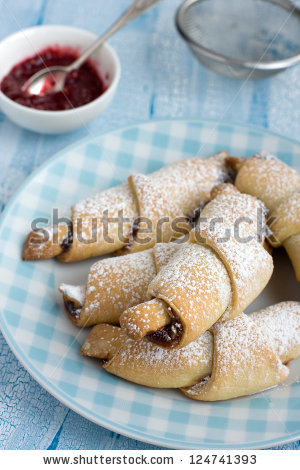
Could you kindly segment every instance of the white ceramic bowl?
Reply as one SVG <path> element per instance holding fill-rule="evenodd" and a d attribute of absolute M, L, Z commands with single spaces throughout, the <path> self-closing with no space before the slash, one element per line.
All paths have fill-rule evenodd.
<path fill-rule="evenodd" d="M 10 99 L 0 91 L 0 108 L 11 120 L 26 129 L 42 133 L 53 134 L 67 132 L 86 125 L 90 121 L 103 112 L 111 101 L 114 95 L 119 81 L 121 69 L 119 60 L 114 50 L 106 44 L 91 56 L 94 63 L 98 66 L 101 77 L 108 88 L 101 96 L 86 105 L 69 110 L 57 111 L 49 111 L 37 110 L 18 104 Z M 55 45 L 75 47 L 82 51 L 95 40 L 97 36 L 85 30 L 63 25 L 42 25 L 20 31 L 4 39 L 0 44 L 0 81 L 11 69 L 14 65 L 26 58 L 34 55 L 46 47 Z"/>

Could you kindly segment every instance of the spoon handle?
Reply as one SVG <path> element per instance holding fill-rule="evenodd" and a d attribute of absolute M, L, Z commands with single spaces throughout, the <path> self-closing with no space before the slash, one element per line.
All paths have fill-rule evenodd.
<path fill-rule="evenodd" d="M 128 23 L 139 16 L 147 10 L 151 8 L 162 0 L 135 0 L 129 7 L 109 29 L 99 38 L 95 41 L 84 51 L 82 55 L 69 66 L 66 71 L 69 72 L 80 67 L 91 54 L 97 49 L 102 46 L 104 42 L 116 32 Z"/>

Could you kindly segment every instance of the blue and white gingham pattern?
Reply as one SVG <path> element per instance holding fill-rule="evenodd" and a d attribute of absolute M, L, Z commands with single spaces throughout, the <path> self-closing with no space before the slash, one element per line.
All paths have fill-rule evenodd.
<path fill-rule="evenodd" d="M 75 328 L 65 316 L 57 288 L 59 282 L 80 282 L 85 278 L 91 260 L 67 266 L 52 260 L 25 263 L 21 260 L 22 248 L 32 220 L 36 217 L 48 217 L 53 207 L 58 207 L 62 214 L 68 214 L 69 206 L 76 201 L 100 190 L 124 181 L 131 172 L 152 172 L 163 165 L 197 154 L 207 156 L 225 148 L 233 155 L 248 156 L 262 149 L 272 152 L 295 168 L 300 165 L 300 145 L 269 132 L 251 127 L 211 122 L 210 121 L 154 121 L 104 134 L 92 139 L 87 139 L 62 151 L 31 176 L 9 204 L 2 218 L 0 230 L 1 254 L 0 270 L 1 328 L 9 344 L 19 359 L 40 384 L 69 407 L 91 420 L 108 428 L 135 438 L 167 447 L 184 448 L 231 448 L 264 447 L 300 437 L 300 383 L 289 384 L 254 396 L 214 404 L 193 402 L 176 390 L 154 390 L 128 383 L 105 372 L 96 362 L 82 358 L 78 352 L 87 332 Z"/>

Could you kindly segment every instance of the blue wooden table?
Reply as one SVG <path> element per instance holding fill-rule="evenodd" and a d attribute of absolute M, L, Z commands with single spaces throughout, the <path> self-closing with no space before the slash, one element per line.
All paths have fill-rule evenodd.
<path fill-rule="evenodd" d="M 177 33 L 174 26 L 174 13 L 181 0 L 164 0 L 159 6 L 118 33 L 110 42 L 118 52 L 122 66 L 122 77 L 115 99 L 107 111 L 88 126 L 75 132 L 57 136 L 40 135 L 23 130 L 12 123 L 0 112 L 0 205 L 1 211 L 17 188 L 32 171 L 61 148 L 85 136 L 92 135 L 101 130 L 112 129 L 118 126 L 156 118 L 172 117 L 205 118 L 253 124 L 267 128 L 300 141 L 300 65 L 269 79 L 243 82 L 220 76 L 206 69 L 195 60 Z M 67 408 L 50 395 L 35 382 L 13 355 L 0 332 L 0 449 L 154 449 L 153 446 L 120 436 L 88 421 Z M 129 4 L 131 0 L 84 0 L 0 0 L 0 40 L 19 29 L 42 24 L 66 24 L 84 28 L 99 35 Z M 280 447 L 288 449 L 300 449 L 300 442 Z"/>

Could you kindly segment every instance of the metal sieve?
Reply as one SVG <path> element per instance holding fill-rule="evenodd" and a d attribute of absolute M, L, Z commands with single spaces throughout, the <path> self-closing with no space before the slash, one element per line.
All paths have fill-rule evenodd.
<path fill-rule="evenodd" d="M 300 63 L 300 11 L 288 0 L 186 0 L 177 11 L 175 20 L 177 29 L 187 43 L 194 54 L 204 65 L 217 72 L 228 76 L 242 79 L 247 78 L 262 78 L 284 70 L 289 67 Z"/>

